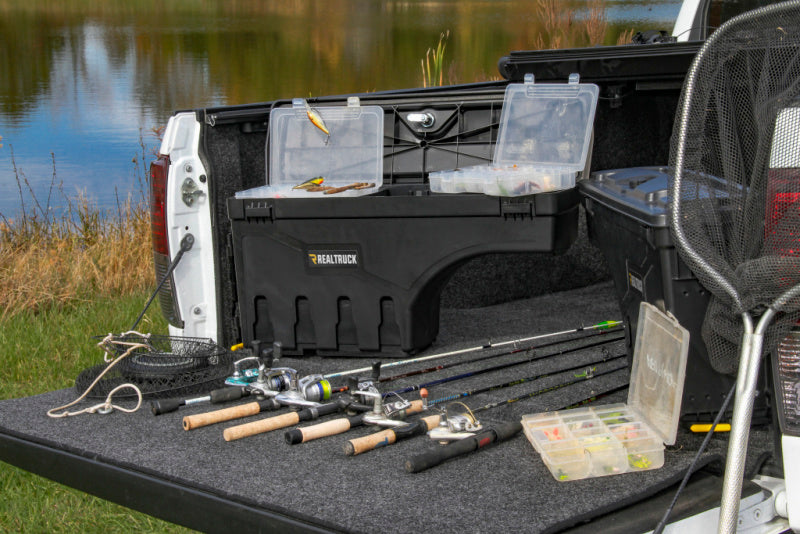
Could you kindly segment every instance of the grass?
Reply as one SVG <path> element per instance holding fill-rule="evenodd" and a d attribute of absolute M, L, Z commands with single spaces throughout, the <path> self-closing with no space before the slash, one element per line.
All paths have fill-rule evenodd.
<path fill-rule="evenodd" d="M 436 49 L 428 48 L 425 58 L 421 60 L 422 79 L 423 87 L 427 87 L 440 86 L 444 85 L 444 58 L 447 41 L 450 33 L 448 30 L 440 34 L 439 40 Z"/>
<path fill-rule="evenodd" d="M 584 4 L 585 14 L 579 16 L 577 4 L 566 3 L 562 0 L 537 0 L 532 3 L 535 11 L 533 41 L 528 48 L 535 50 L 587 47 L 601 45 L 609 38 L 617 44 L 625 44 L 631 41 L 634 30 L 627 30 L 615 36 L 610 36 L 606 10 L 606 0 L 589 0 Z M 450 30 L 440 33 L 437 46 L 433 49 L 429 47 L 420 62 L 423 87 L 443 86 L 445 82 L 445 71 L 452 72 L 453 62 L 448 63 L 446 68 L 445 53 Z M 451 84 L 456 82 L 451 74 L 446 81 Z"/>
<path fill-rule="evenodd" d="M 154 286 L 148 210 L 146 205 L 147 177 L 144 173 L 147 155 L 143 144 L 142 155 L 134 160 L 141 175 L 141 194 L 138 202 L 131 199 L 118 202 L 115 210 L 103 211 L 85 197 L 67 198 L 56 178 L 54 155 L 51 185 L 46 200 L 37 198 L 23 172 L 12 158 L 20 197 L 19 215 L 13 218 L 0 215 L 0 399 L 23 397 L 63 388 L 72 388 L 79 371 L 103 362 L 103 354 L 96 346 L 92 336 L 127 330 L 138 316 Z M 191 532 L 186 529 L 89 495 L 0 462 L 0 532 Z M 138 328 L 143 332 L 166 333 L 166 323 L 156 305 L 151 307 Z M 58 217 L 50 206 L 57 202 L 68 207 Z"/>
<path fill-rule="evenodd" d="M 102 354 L 90 337 L 128 328 L 141 310 L 149 294 L 141 290 L 125 295 L 106 296 L 60 308 L 53 306 L 36 311 L 26 310 L 0 320 L 0 398 L 11 398 L 32 395 L 62 388 L 71 388 L 78 373 L 85 368 L 102 363 Z M 0 462 L 0 532 L 103 532 L 116 533 L 139 532 L 192 532 L 186 529 L 86 494 Z M 142 331 L 163 331 L 167 326 L 156 307 L 148 312 L 142 323 Z"/>

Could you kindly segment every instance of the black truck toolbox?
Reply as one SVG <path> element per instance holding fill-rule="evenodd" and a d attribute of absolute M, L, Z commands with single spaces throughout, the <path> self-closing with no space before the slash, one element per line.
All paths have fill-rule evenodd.
<path fill-rule="evenodd" d="M 299 354 L 308 351 L 333 355 L 368 355 L 376 353 L 413 353 L 427 347 L 438 334 L 440 293 L 452 273 L 468 259 L 490 252 L 535 252 L 558 253 L 566 251 L 577 236 L 580 195 L 576 188 L 524 197 L 504 198 L 474 194 L 444 195 L 431 194 L 425 184 L 413 186 L 391 186 L 371 196 L 341 198 L 229 198 L 228 213 L 231 223 L 242 341 L 280 341 L 286 354 Z"/>
<path fill-rule="evenodd" d="M 735 382 L 735 377 L 719 373 L 712 368 L 701 335 L 701 329 L 710 295 L 680 258 L 674 246 L 667 217 L 668 199 L 668 167 L 639 167 L 595 172 L 579 184 L 586 210 L 589 239 L 602 251 L 611 271 L 628 335 L 628 353 L 632 357 L 633 349 L 632 333 L 636 332 L 640 302 L 646 301 L 675 316 L 690 333 L 690 344 L 681 415 L 683 422 L 710 421 L 720 408 L 727 393 Z M 759 417 L 766 406 L 763 372 L 755 407 Z"/>

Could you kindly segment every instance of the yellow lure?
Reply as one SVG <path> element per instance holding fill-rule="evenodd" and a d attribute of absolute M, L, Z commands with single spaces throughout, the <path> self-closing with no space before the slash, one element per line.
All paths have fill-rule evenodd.
<path fill-rule="evenodd" d="M 330 132 L 319 113 L 312 108 L 308 103 L 304 101 L 306 108 L 306 112 L 309 119 L 314 125 L 328 136 L 330 136 Z"/>
<path fill-rule="evenodd" d="M 324 178 L 320 176 L 313 178 L 306 181 L 293 187 L 292 189 L 307 189 L 311 187 L 317 186 L 323 183 Z"/>

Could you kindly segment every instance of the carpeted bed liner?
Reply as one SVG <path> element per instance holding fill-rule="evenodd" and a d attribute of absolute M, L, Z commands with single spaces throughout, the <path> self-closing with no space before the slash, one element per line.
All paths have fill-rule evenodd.
<path fill-rule="evenodd" d="M 437 445 L 422 436 L 355 457 L 346 457 L 341 449 L 345 440 L 374 432 L 375 428 L 358 428 L 342 435 L 290 447 L 280 431 L 227 443 L 221 437 L 223 427 L 265 417 L 261 416 L 186 432 L 181 429 L 182 416 L 211 409 L 199 405 L 154 418 L 146 409 L 133 414 L 88 415 L 58 420 L 47 419 L 45 411 L 75 398 L 74 390 L 62 390 L 33 397 L 0 402 L 0 432 L 72 452 L 83 457 L 126 468 L 213 493 L 233 501 L 292 516 L 326 529 L 359 532 L 405 532 L 413 530 L 448 532 L 477 531 L 514 531 L 537 532 L 560 528 L 638 500 L 679 479 L 702 438 L 681 430 L 677 446 L 667 449 L 664 467 L 657 470 L 569 482 L 556 482 L 522 434 L 509 441 L 418 474 L 407 474 L 402 467 L 407 457 Z M 616 301 L 610 283 L 481 309 L 442 311 L 442 332 L 428 354 L 479 343 L 562 330 L 617 317 Z M 517 418 L 523 414 L 556 409 L 627 382 L 627 369 L 622 370 L 480 414 L 484 423 Z M 430 389 L 431 398 L 513 378 L 593 363 L 603 354 L 601 347 L 530 363 Z M 282 359 L 280 365 L 296 366 L 301 373 L 331 371 L 365 366 L 365 359 L 312 358 Z M 564 382 L 564 373 L 514 387 L 514 396 Z M 472 407 L 512 396 L 511 388 L 464 399 Z M 722 455 L 727 439 L 714 437 L 703 463 Z M 604 403 L 625 401 L 625 390 L 597 401 Z M 612 343 L 610 353 L 624 353 L 624 341 Z M 424 375 L 397 382 L 398 386 L 426 380 Z M 466 364 L 458 372 L 474 367 Z"/>

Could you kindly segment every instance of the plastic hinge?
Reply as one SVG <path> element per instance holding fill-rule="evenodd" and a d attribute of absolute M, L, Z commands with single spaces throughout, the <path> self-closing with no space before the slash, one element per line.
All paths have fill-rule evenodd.
<path fill-rule="evenodd" d="M 245 219 L 262 218 L 272 218 L 272 205 L 267 205 L 255 203 L 251 203 L 245 207 Z"/>
<path fill-rule="evenodd" d="M 535 211 L 533 202 L 503 202 L 501 205 L 501 213 L 505 216 L 516 216 L 518 215 L 535 217 Z"/>

